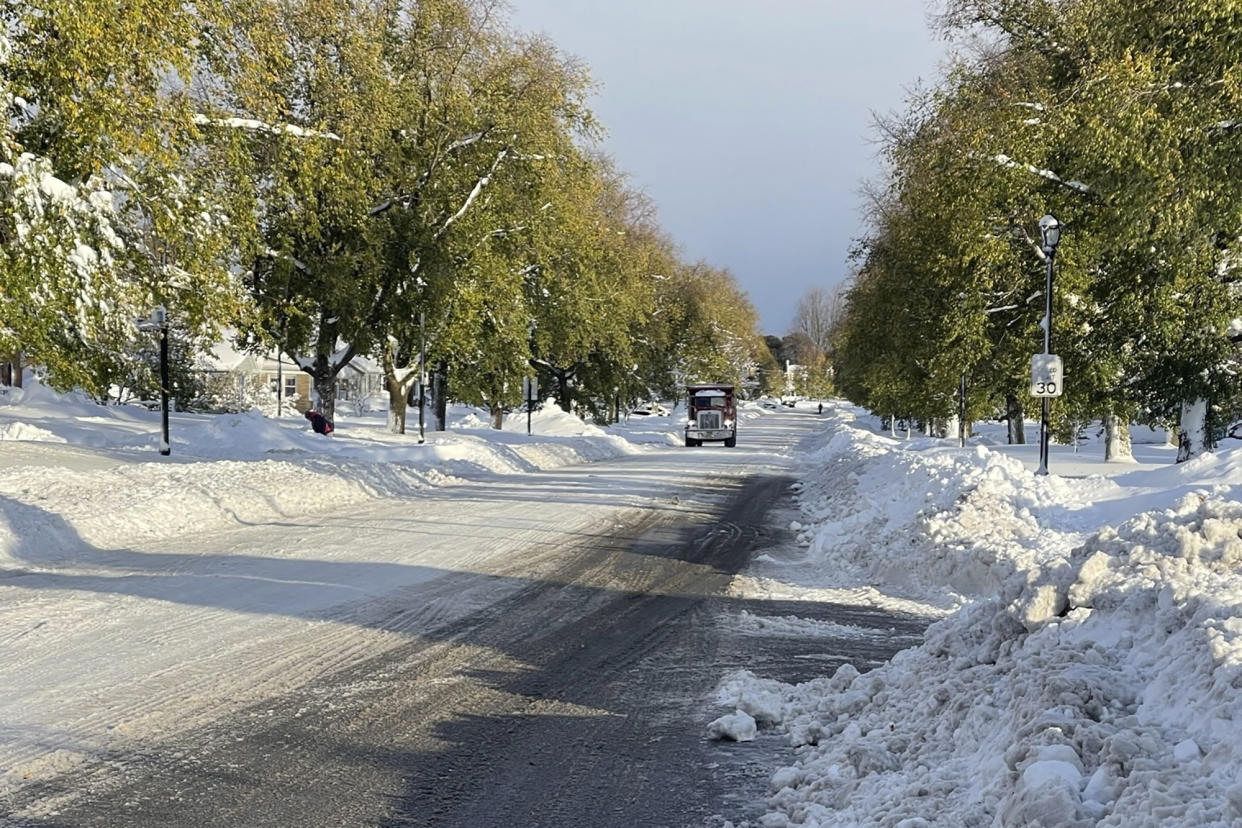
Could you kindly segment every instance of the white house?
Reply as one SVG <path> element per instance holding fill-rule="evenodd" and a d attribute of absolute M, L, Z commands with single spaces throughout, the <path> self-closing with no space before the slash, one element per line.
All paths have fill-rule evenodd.
<path fill-rule="evenodd" d="M 787 360 L 785 371 L 785 383 L 784 396 L 791 397 L 805 395 L 809 378 L 809 366 L 795 364 Z"/>
<path fill-rule="evenodd" d="M 197 357 L 195 368 L 205 378 L 209 393 L 221 408 L 275 407 L 278 386 L 282 385 L 285 404 L 299 411 L 306 411 L 311 405 L 312 385 L 310 376 L 285 355 L 274 352 L 256 353 L 237 350 L 234 340 L 224 340 Z M 385 389 L 383 368 L 367 357 L 355 356 L 338 374 L 336 384 L 337 402 L 360 402 L 371 394 L 382 393 Z"/>

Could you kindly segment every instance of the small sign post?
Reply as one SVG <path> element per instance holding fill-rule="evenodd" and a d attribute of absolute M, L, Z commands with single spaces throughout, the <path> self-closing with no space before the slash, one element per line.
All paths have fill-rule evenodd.
<path fill-rule="evenodd" d="M 1063 393 L 1063 364 L 1060 356 L 1049 354 L 1036 354 L 1031 357 L 1031 370 L 1030 393 L 1032 397 L 1047 398 L 1060 397 Z"/>
<path fill-rule="evenodd" d="M 532 425 L 531 427 L 533 405 L 538 393 L 538 385 L 537 378 L 533 377 L 523 377 L 523 383 L 522 388 L 528 415 L 527 429 L 528 437 L 532 432 Z"/>
<path fill-rule="evenodd" d="M 1060 357 L 1049 353 L 1033 355 L 1031 359 L 1031 395 L 1041 399 L 1040 465 L 1037 474 L 1048 475 L 1050 432 L 1050 405 L 1051 399 L 1062 395 L 1064 387 L 1062 361 Z"/>

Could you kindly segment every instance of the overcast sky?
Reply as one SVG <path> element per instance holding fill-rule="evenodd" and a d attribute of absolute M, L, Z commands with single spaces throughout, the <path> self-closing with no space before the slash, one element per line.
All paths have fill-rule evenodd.
<path fill-rule="evenodd" d="M 564 51 L 584 59 L 600 87 L 592 108 L 608 132 L 603 147 L 658 206 L 661 223 L 682 247 L 684 256 L 730 269 L 756 305 L 765 333 L 787 334 L 796 300 L 810 285 L 833 286 L 845 277 L 850 240 L 861 234 L 859 185 L 878 171 L 871 114 L 903 109 L 908 90 L 920 79 L 933 80 L 945 47 L 927 26 L 928 0 L 510 0 L 517 28 L 547 33 Z"/>

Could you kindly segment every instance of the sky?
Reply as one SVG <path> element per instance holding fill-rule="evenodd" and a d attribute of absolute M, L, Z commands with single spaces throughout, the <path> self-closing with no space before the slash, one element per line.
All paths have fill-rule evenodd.
<path fill-rule="evenodd" d="M 928 25 L 928 0 L 511 0 L 514 25 L 526 31 L 547 33 L 563 50 L 588 64 L 599 87 L 592 108 L 608 133 L 602 147 L 658 205 L 661 224 L 681 246 L 684 257 L 730 269 L 756 306 L 764 333 L 788 334 L 796 301 L 810 286 L 832 287 L 846 277 L 851 241 L 862 234 L 860 186 L 881 170 L 872 128 L 873 114 L 899 111 L 918 81 L 935 79 L 945 47 Z"/>

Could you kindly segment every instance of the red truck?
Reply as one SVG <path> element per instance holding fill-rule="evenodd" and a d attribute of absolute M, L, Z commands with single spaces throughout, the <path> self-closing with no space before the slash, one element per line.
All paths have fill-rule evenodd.
<path fill-rule="evenodd" d="M 726 384 L 694 384 L 687 386 L 688 408 L 688 421 L 685 428 L 685 446 L 696 447 L 706 442 L 723 442 L 725 447 L 734 447 L 737 443 L 735 386 Z"/>

